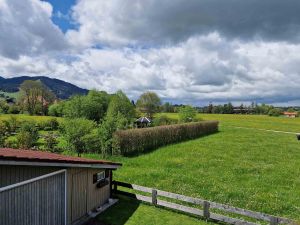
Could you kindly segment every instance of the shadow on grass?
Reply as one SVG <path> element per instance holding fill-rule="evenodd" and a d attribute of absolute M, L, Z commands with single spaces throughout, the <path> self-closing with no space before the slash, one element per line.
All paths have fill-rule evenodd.
<path fill-rule="evenodd" d="M 96 218 L 97 221 L 104 225 L 124 225 L 134 213 L 136 211 L 140 204 L 141 203 L 137 200 L 122 196 L 118 196 L 119 200 L 116 204 L 104 212 Z"/>
<path fill-rule="evenodd" d="M 205 134 L 204 134 L 200 136 L 197 138 L 193 139 L 189 139 L 173 143 L 165 145 L 163 145 L 159 147 L 153 149 L 149 149 L 145 150 L 142 152 L 138 152 L 128 153 L 123 156 L 129 158 L 134 158 L 140 156 L 145 155 L 149 153 L 153 152 L 161 148 L 178 144 L 180 144 L 191 141 L 196 140 L 200 138 L 202 138 L 213 135 L 223 132 L 219 130 L 211 133 Z"/>

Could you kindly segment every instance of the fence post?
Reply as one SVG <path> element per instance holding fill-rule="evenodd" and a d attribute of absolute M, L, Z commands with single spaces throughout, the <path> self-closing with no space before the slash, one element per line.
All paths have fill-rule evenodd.
<path fill-rule="evenodd" d="M 273 215 L 270 219 L 270 225 L 278 225 L 279 223 L 278 222 L 278 218 L 277 217 L 273 217 Z"/>
<path fill-rule="evenodd" d="M 208 220 L 210 217 L 210 210 L 209 212 L 210 208 L 210 203 L 208 201 L 204 201 L 203 204 L 203 214 L 204 218 Z"/>
<path fill-rule="evenodd" d="M 117 183 L 115 181 L 113 184 L 113 190 L 116 195 L 117 189 Z"/>
<path fill-rule="evenodd" d="M 152 205 L 153 203 L 156 207 L 157 203 L 157 190 L 153 189 L 152 190 Z"/>

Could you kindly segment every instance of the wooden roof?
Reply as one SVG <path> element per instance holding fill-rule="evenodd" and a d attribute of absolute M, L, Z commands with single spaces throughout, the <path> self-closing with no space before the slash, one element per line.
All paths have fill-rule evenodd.
<path fill-rule="evenodd" d="M 39 151 L 20 149 L 0 148 L 0 160 L 20 161 L 35 162 L 46 162 L 50 163 L 67 164 L 72 164 L 76 166 L 77 165 L 104 165 L 121 166 L 122 164 L 109 161 L 88 159 L 79 157 L 77 157 L 67 156 L 59 154 L 41 151 Z"/>

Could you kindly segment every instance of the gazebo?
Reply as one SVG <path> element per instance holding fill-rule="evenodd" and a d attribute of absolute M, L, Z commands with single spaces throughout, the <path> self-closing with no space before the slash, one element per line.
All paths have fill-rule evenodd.
<path fill-rule="evenodd" d="M 152 122 L 151 119 L 150 119 L 146 117 L 142 117 L 138 118 L 135 122 L 136 126 L 139 128 L 148 127 L 151 123 Z"/>

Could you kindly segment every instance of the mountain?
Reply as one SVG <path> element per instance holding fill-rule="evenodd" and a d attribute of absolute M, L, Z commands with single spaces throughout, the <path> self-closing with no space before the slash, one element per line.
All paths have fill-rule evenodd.
<path fill-rule="evenodd" d="M 0 91 L 7 92 L 18 92 L 19 90 L 20 85 L 26 80 L 39 80 L 45 85 L 55 94 L 57 98 L 64 99 L 66 99 L 73 95 L 80 94 L 78 95 L 83 95 L 88 93 L 88 91 L 89 90 L 80 88 L 70 83 L 57 79 L 55 79 L 43 76 L 32 77 L 28 76 L 23 76 L 11 78 L 4 78 L 0 76 Z"/>

